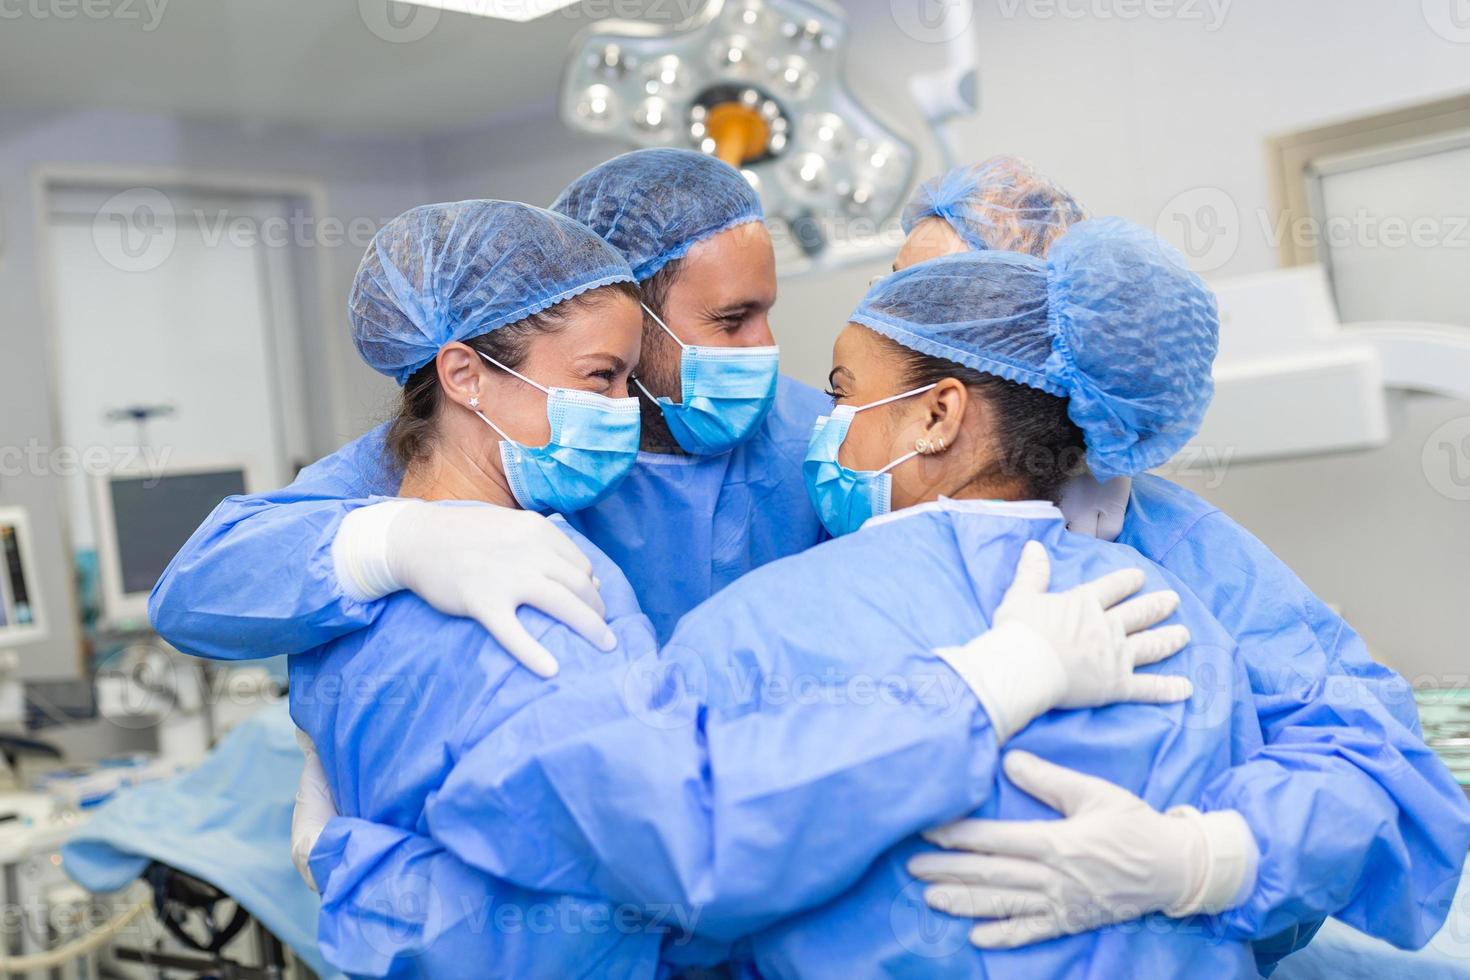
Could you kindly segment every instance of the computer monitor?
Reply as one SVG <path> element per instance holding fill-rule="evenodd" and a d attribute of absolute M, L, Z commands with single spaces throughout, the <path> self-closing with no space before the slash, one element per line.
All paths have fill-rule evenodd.
<path fill-rule="evenodd" d="M 97 521 L 96 530 L 103 619 L 110 627 L 138 628 L 147 624 L 147 598 L 169 563 L 203 521 L 224 498 L 247 492 L 251 486 L 248 467 L 239 464 L 210 467 L 171 468 L 163 472 L 114 472 L 98 478 L 96 488 Z"/>
<path fill-rule="evenodd" d="M 19 508 L 0 508 L 0 647 L 35 641 L 45 637 L 45 628 L 38 589 L 39 583 L 35 570 L 33 546 L 27 513 Z"/>

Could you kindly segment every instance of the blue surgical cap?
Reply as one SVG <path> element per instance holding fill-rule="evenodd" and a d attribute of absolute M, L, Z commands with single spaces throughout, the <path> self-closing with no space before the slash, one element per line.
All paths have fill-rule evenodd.
<path fill-rule="evenodd" d="M 626 258 L 638 282 L 646 281 L 670 262 L 682 257 L 696 244 L 733 227 L 764 218 L 760 198 L 740 172 L 720 160 L 689 150 L 653 147 L 626 153 L 593 168 L 566 188 L 550 208 L 593 229 Z"/>
<path fill-rule="evenodd" d="M 903 230 L 908 234 L 924 218 L 942 217 L 971 249 L 1020 252 L 1044 258 L 1053 242 L 1074 224 L 1088 217 L 1084 209 L 1064 190 L 1020 158 L 999 155 L 976 165 L 956 168 L 921 185 L 913 194 L 902 215 Z"/>
<path fill-rule="evenodd" d="M 591 289 L 634 279 L 626 262 L 597 235 L 561 214 L 518 203 L 487 199 L 421 206 L 396 217 L 378 232 L 360 264 L 348 304 L 353 341 L 367 365 L 402 384 L 434 359 L 443 344 L 475 337 L 519 321 Z"/>
<path fill-rule="evenodd" d="M 1122 219 L 1106 218 L 1080 222 L 1053 245 L 1048 261 L 1013 252 L 986 251 L 959 253 L 921 263 L 883 278 L 870 289 L 851 319 L 907 348 L 1067 398 L 1069 416 L 1085 435 L 1088 465 L 1098 479 L 1135 475 L 1167 461 L 1195 434 L 1213 395 L 1211 368 L 1218 344 L 1218 314 L 1214 295 L 1173 248 L 1148 231 Z"/>

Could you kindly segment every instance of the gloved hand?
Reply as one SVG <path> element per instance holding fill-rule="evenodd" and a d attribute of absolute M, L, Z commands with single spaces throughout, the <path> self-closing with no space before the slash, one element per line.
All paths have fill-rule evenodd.
<path fill-rule="evenodd" d="M 934 884 L 924 892 L 926 903 L 954 916 L 993 919 L 972 929 L 970 940 L 981 948 L 1005 949 L 1072 934 L 1159 911 L 1176 918 L 1231 909 L 1247 897 L 1254 884 L 1259 851 L 1244 819 L 1234 811 L 1201 812 L 1184 805 L 1159 813 L 1137 796 L 1107 781 L 1072 771 L 1020 750 L 1006 754 L 1003 770 L 1014 785 L 1066 816 L 1060 821 L 964 820 L 924 834 L 927 840 L 958 853 L 935 852 L 916 856 L 907 864 L 911 875 Z"/>
<path fill-rule="evenodd" d="M 545 517 L 531 512 L 496 506 L 445 506 L 422 501 L 395 500 L 353 510 L 342 522 L 333 544 L 334 565 L 345 595 L 368 602 L 404 588 L 410 590 L 443 614 L 475 619 L 516 659 L 541 677 L 554 676 L 560 667 L 553 655 L 531 637 L 517 618 L 516 609 L 527 604 L 562 622 L 600 649 L 611 650 L 617 643 L 605 620 L 605 609 L 589 558 Z"/>
<path fill-rule="evenodd" d="M 936 651 L 970 686 L 986 711 L 1002 744 L 1036 718 L 1054 708 L 1095 707 L 1123 701 L 1166 703 L 1187 700 L 1192 694 L 1192 683 L 1185 677 L 1134 673 L 1136 667 L 1158 662 L 1178 652 L 1189 642 L 1188 628 L 1178 625 L 1149 629 L 1173 613 L 1180 601 L 1177 592 L 1159 591 L 1125 601 L 1147 581 L 1141 568 L 1120 570 L 1061 593 L 1047 593 L 1051 567 L 1044 546 L 1033 540 L 1024 546 L 1013 582 L 995 613 L 993 628 L 965 645 Z"/>
<path fill-rule="evenodd" d="M 309 866 L 310 855 L 327 822 L 338 815 L 325 774 L 314 744 L 304 731 L 297 729 L 295 734 L 306 760 L 298 787 L 292 819 L 291 836 L 291 857 L 299 873 L 313 891 L 318 890 Z"/>

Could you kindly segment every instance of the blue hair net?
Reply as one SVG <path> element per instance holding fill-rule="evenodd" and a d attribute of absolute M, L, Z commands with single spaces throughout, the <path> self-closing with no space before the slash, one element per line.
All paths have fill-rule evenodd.
<path fill-rule="evenodd" d="M 521 320 L 589 290 L 613 283 L 634 281 L 623 258 L 591 231 L 562 215 L 515 202 L 477 200 L 417 207 L 395 218 L 376 234 L 359 267 L 348 304 L 352 338 L 367 365 L 403 384 L 418 370 L 432 361 L 443 344 L 475 337 Z"/>
<path fill-rule="evenodd" d="M 1044 258 L 1053 242 L 1074 224 L 1087 218 L 1086 211 L 1064 190 L 1020 158 L 999 155 L 976 165 L 956 168 L 921 185 L 910 198 L 902 217 L 903 230 L 908 234 L 923 218 L 942 217 L 971 249 L 1019 252 Z"/>
<path fill-rule="evenodd" d="M 1215 297 L 1172 247 L 1142 228 L 1116 217 L 1081 222 L 1055 243 L 1047 261 L 1012 252 L 981 251 L 948 255 L 887 276 L 870 289 L 851 319 L 908 348 L 1069 399 L 1068 414 L 1085 435 L 1088 465 L 1099 479 L 1135 475 L 1168 460 L 1195 434 L 1213 394 L 1211 367 L 1217 349 L 1218 319 Z"/>
<path fill-rule="evenodd" d="M 646 281 L 670 262 L 685 256 L 695 244 L 740 224 L 763 220 L 760 198 L 740 172 L 717 159 L 687 149 L 651 148 L 626 153 L 593 168 L 566 188 L 550 208 L 593 229 L 626 258 L 638 282 Z"/>

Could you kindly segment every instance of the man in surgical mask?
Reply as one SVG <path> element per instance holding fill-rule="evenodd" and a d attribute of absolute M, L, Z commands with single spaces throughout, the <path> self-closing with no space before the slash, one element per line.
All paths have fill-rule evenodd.
<path fill-rule="evenodd" d="M 562 193 L 552 208 L 585 224 L 624 255 L 638 280 L 646 309 L 638 391 L 644 414 L 642 451 L 628 479 L 604 501 L 568 518 L 625 570 L 662 640 L 684 613 L 747 571 L 814 545 L 825 535 L 806 495 L 800 468 L 814 420 L 828 405 L 822 393 L 781 376 L 768 314 L 776 299 L 775 259 L 757 195 L 736 169 L 690 150 L 652 149 L 625 154 L 587 172 Z M 521 605 L 533 606 L 604 647 L 612 644 L 589 565 L 559 546 L 561 536 L 539 515 L 503 509 L 500 513 L 373 499 L 393 496 L 401 479 L 384 448 L 382 427 L 307 468 L 289 488 L 225 501 L 186 544 L 154 589 L 149 611 L 156 629 L 181 650 L 218 659 L 247 659 L 303 652 L 374 621 L 384 596 L 406 587 L 443 612 L 477 619 L 529 668 L 548 677 L 558 666 L 515 615 Z"/>

